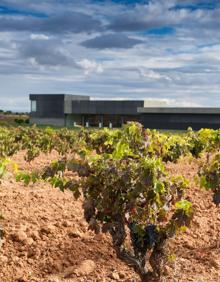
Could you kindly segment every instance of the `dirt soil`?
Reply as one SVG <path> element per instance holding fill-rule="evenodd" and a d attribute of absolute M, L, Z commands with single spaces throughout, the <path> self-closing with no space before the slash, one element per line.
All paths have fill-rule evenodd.
<path fill-rule="evenodd" d="M 21 183 L 17 183 L 12 174 L 8 174 L 0 186 L 0 210 L 4 217 L 0 224 L 5 232 L 4 241 L 0 250 L 0 282 L 29 282 L 33 281 L 40 282 L 67 282 L 106 281 L 139 282 L 140 280 L 133 270 L 127 266 L 117 258 L 111 246 L 111 239 L 106 235 L 95 235 L 87 229 L 87 225 L 83 217 L 82 200 L 75 201 L 71 193 L 67 191 L 64 193 L 44 183 L 39 183 L 26 187 Z M 168 169 L 172 174 L 185 175 L 190 181 L 188 197 L 193 203 L 195 208 L 195 216 L 192 223 L 192 227 L 185 232 L 180 234 L 170 241 L 169 245 L 170 251 L 170 262 L 165 268 L 165 275 L 161 281 L 202 282 L 220 282 L 220 208 L 213 205 L 211 192 L 202 191 L 194 184 L 194 179 L 198 166 L 196 160 L 190 163 L 188 159 L 183 159 L 177 164 L 167 164 Z M 28 165 L 23 159 L 24 153 L 21 152 L 12 158 L 23 169 L 39 168 L 57 157 L 55 153 L 49 156 L 42 155 Z"/>

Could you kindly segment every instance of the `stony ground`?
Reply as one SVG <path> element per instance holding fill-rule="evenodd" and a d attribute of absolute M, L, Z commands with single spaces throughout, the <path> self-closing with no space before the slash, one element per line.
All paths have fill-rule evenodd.
<path fill-rule="evenodd" d="M 40 282 L 47 282 L 120 281 L 125 282 L 140 281 L 138 277 L 133 271 L 117 258 L 111 246 L 111 239 L 105 235 L 95 235 L 87 229 L 87 225 L 83 218 L 81 200 L 75 201 L 69 192 L 64 193 L 44 183 L 40 183 L 26 187 L 22 183 L 17 183 L 10 173 L 2 182 L 0 189 L 0 210 L 4 217 L 0 223 L 5 231 L 4 241 L 0 251 L 0 282 L 29 282 L 33 281 Z M 191 229 L 173 239 L 170 243 L 170 263 L 165 269 L 165 275 L 161 281 L 169 281 L 220 282 L 220 208 L 216 208 L 212 203 L 211 193 L 199 190 L 194 183 L 194 177 L 197 167 L 196 161 L 190 162 L 185 159 L 176 164 L 168 164 L 168 170 L 174 174 L 183 175 L 190 179 L 189 198 L 194 204 L 195 214 Z M 22 169 L 38 168 L 57 156 L 40 156 L 31 164 L 24 163 L 22 152 L 13 158 Z"/>

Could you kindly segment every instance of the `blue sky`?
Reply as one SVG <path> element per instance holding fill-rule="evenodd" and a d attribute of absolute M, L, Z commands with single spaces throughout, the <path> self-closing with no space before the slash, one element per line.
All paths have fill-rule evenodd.
<path fill-rule="evenodd" d="M 48 0 L 44 1 L 26 0 L 0 0 L 0 81 L 1 85 L 0 108 L 18 111 L 29 111 L 28 93 L 68 93 L 89 95 L 97 99 L 146 99 L 149 105 L 185 106 L 220 106 L 220 81 L 219 77 L 220 67 L 220 1 L 202 0 L 141 0 L 137 1 L 131 0 L 118 1 L 114 0 Z"/>

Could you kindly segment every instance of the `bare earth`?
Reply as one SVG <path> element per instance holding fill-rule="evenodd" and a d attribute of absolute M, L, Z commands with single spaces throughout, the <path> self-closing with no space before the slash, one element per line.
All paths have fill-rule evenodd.
<path fill-rule="evenodd" d="M 29 282 L 34 281 L 38 282 L 115 281 L 140 282 L 138 276 L 127 266 L 117 258 L 111 246 L 111 239 L 105 235 L 95 235 L 87 229 L 87 225 L 84 219 L 81 206 L 82 200 L 75 201 L 70 192 L 62 192 L 44 183 L 40 183 L 26 187 L 21 183 L 16 183 L 12 175 L 8 175 L 2 182 L 0 189 L 0 209 L 5 219 L 0 222 L 5 232 L 4 242 L 0 251 L 0 282 Z M 172 259 L 165 269 L 166 276 L 160 281 L 169 281 L 220 282 L 220 208 L 212 204 L 211 192 L 202 191 L 193 183 L 197 168 L 196 160 L 190 164 L 188 159 L 183 159 L 177 164 L 168 164 L 168 169 L 174 174 L 184 175 L 190 180 L 189 199 L 193 202 L 195 209 L 195 216 L 191 228 L 184 233 L 180 234 L 170 242 L 170 254 Z M 38 168 L 56 157 L 55 153 L 49 156 L 41 156 L 29 165 L 23 159 L 22 152 L 13 157 L 22 169 Z"/>

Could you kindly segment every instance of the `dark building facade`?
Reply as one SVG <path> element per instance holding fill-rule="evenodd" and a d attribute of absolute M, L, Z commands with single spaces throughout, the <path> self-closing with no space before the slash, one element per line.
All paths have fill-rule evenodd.
<path fill-rule="evenodd" d="M 103 100 L 90 100 L 90 96 L 58 94 L 30 94 L 31 107 L 30 120 L 32 124 L 34 123 L 43 125 L 70 126 L 76 125 L 100 127 L 119 127 L 129 121 L 137 121 L 143 124 L 145 128 L 168 129 L 187 129 L 189 126 L 196 130 L 202 128 L 220 128 L 220 108 L 184 108 L 146 107 L 144 100 L 125 100 L 121 101 Z"/>
<path fill-rule="evenodd" d="M 198 130 L 202 128 L 207 128 L 220 129 L 220 108 L 194 108 L 196 107 L 190 108 L 164 108 L 156 108 L 158 107 L 150 108 L 145 107 L 143 108 L 139 108 L 138 112 L 141 116 L 141 123 L 147 128 L 165 129 L 184 130 L 188 128 L 188 127 L 192 127 L 194 130 Z"/>
<path fill-rule="evenodd" d="M 30 94 L 31 107 L 30 120 L 32 124 L 34 123 L 42 125 L 46 125 L 67 126 L 67 121 L 68 115 L 72 115 L 72 102 L 78 100 L 82 101 L 85 100 L 89 100 L 89 96 L 72 95 L 62 94 Z"/>

